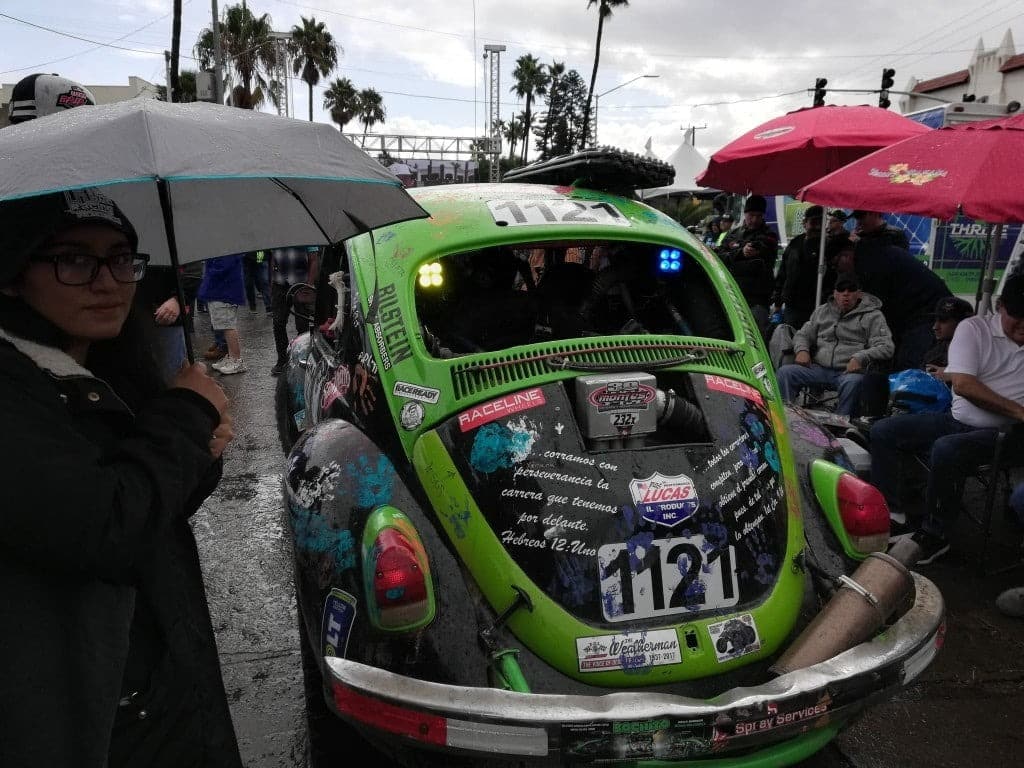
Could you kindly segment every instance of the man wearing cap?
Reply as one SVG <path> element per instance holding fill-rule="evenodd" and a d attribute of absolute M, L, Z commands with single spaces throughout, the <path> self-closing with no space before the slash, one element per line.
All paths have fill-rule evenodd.
<path fill-rule="evenodd" d="M 839 396 L 836 413 L 843 416 L 855 416 L 864 373 L 871 365 L 886 362 L 893 355 L 893 342 L 877 298 L 860 291 L 856 274 L 844 273 L 838 276 L 833 294 L 829 301 L 814 310 L 810 318 L 795 335 L 793 341 L 795 364 L 783 365 L 777 372 L 780 394 L 786 402 L 792 402 L 803 388 L 820 387 L 837 390 Z"/>
<path fill-rule="evenodd" d="M 774 269 L 779 241 L 778 235 L 765 222 L 767 202 L 763 196 L 751 195 L 745 203 L 743 223 L 729 232 L 719 249 L 720 255 L 735 279 L 748 303 L 762 333 L 767 330 L 768 308 L 773 290 Z"/>
<path fill-rule="evenodd" d="M 720 233 L 715 243 L 716 248 L 720 247 L 728 237 L 734 223 L 734 218 L 731 213 L 725 212 L 720 218 Z"/>
<path fill-rule="evenodd" d="M 865 241 L 877 243 L 886 246 L 894 246 L 909 251 L 909 240 L 904 230 L 888 225 L 882 213 L 878 212 L 861 210 L 854 210 L 850 216 L 856 220 L 857 224 L 851 236 L 854 242 Z"/>
<path fill-rule="evenodd" d="M 780 267 L 775 280 L 775 291 L 771 302 L 776 307 L 783 306 L 783 322 L 798 329 L 808 320 L 816 305 L 817 278 L 823 210 L 821 206 L 815 205 L 804 210 L 803 224 L 804 232 L 794 237 L 784 250 Z"/>
<path fill-rule="evenodd" d="M 935 307 L 933 329 L 936 342 L 925 354 L 923 362 L 927 372 L 937 379 L 948 382 L 949 378 L 945 373 L 945 369 L 948 363 L 948 352 L 951 341 L 960 322 L 969 317 L 973 316 L 974 312 L 970 304 L 962 299 L 951 296 L 940 299 Z"/>
<path fill-rule="evenodd" d="M 95 98 L 85 87 L 67 78 L 54 74 L 37 73 L 24 78 L 17 83 L 12 90 L 9 119 L 11 124 L 17 124 L 80 106 L 97 104 Z"/>
<path fill-rule="evenodd" d="M 884 493 L 892 511 L 897 513 L 898 467 L 901 458 L 912 455 L 928 456 L 929 471 L 921 529 L 911 535 L 923 552 L 918 564 L 927 564 L 948 551 L 952 525 L 959 510 L 960 491 L 965 477 L 991 459 L 998 433 L 1002 429 L 1011 428 L 1006 449 L 1010 456 L 1021 452 L 1024 418 L 1024 275 L 1016 275 L 1005 282 L 996 313 L 988 317 L 969 317 L 959 323 L 949 348 L 949 359 L 945 372 L 953 386 L 953 401 L 950 413 L 897 415 L 876 422 L 871 429 L 872 482 Z"/>
<path fill-rule="evenodd" d="M 894 368 L 900 370 L 923 367 L 924 355 L 934 342 L 932 327 L 934 308 L 939 301 L 952 296 L 943 279 L 903 248 L 886 245 L 882 239 L 861 239 L 855 242 L 852 236 L 843 233 L 827 241 L 826 258 L 837 272 L 854 271 L 858 274 L 862 289 L 878 298 L 882 303 L 881 307 L 896 344 Z"/>
<path fill-rule="evenodd" d="M 831 236 L 839 234 L 846 231 L 846 223 L 849 217 L 842 209 L 834 209 L 828 212 L 828 217 L 826 235 Z"/>

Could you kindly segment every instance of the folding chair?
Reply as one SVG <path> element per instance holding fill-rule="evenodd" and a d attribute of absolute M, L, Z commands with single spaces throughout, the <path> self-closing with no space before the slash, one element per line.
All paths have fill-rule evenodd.
<path fill-rule="evenodd" d="M 991 461 L 978 467 L 976 471 L 966 478 L 979 483 L 985 491 L 983 507 L 979 512 L 975 512 L 963 505 L 962 499 L 965 488 L 961 488 L 961 506 L 965 516 L 979 526 L 982 534 L 982 543 L 979 560 L 979 569 L 983 575 L 993 575 L 1024 566 L 1024 536 L 1019 544 L 1016 561 L 992 570 L 988 570 L 986 561 L 992 536 L 993 522 L 997 499 L 1001 497 L 1003 510 L 1008 510 L 1008 503 L 1013 484 L 1011 478 L 1011 469 L 1024 467 L 1024 453 L 1020 449 L 1020 428 L 1007 426 L 999 429 Z"/>

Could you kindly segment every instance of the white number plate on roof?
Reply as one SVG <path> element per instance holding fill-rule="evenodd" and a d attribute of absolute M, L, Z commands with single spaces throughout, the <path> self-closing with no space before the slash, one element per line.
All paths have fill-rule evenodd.
<path fill-rule="evenodd" d="M 585 201 L 560 199 L 529 201 L 494 200 L 487 203 L 495 223 L 501 226 L 529 226 L 559 224 L 568 224 L 630 226 L 628 219 L 612 204 L 601 201 Z"/>

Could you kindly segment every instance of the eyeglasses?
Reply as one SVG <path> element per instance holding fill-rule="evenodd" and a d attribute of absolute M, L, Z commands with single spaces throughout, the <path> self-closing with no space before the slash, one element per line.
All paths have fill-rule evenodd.
<path fill-rule="evenodd" d="M 121 283 L 137 283 L 143 278 L 150 255 L 133 252 L 118 254 L 103 259 L 87 252 L 67 251 L 33 258 L 32 261 L 53 263 L 57 282 L 70 286 L 88 285 L 96 279 L 102 266 L 107 266 L 114 280 Z"/>

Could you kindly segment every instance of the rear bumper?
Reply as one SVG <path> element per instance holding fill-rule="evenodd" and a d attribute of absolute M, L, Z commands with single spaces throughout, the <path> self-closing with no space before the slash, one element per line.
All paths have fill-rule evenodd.
<path fill-rule="evenodd" d="M 496 689 L 447 685 L 412 679 L 342 658 L 326 658 L 336 711 L 346 719 L 393 742 L 396 735 L 415 746 L 538 762 L 616 760 L 666 760 L 748 756 L 753 763 L 763 758 L 762 750 L 820 728 L 833 731 L 869 704 L 908 684 L 930 664 L 942 642 L 944 627 L 944 602 L 933 582 L 915 574 L 915 604 L 886 632 L 825 662 L 781 676 L 759 686 L 733 689 L 711 700 L 637 691 L 591 696 L 514 693 Z"/>

